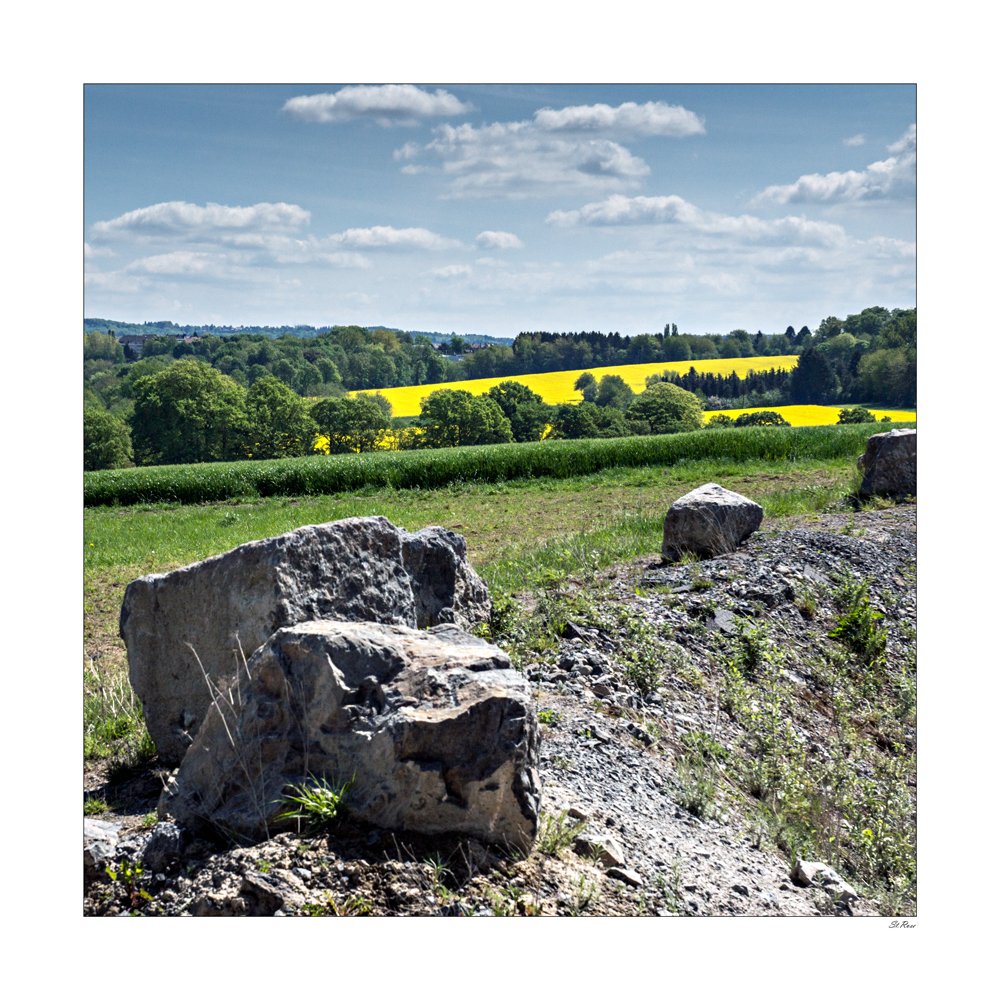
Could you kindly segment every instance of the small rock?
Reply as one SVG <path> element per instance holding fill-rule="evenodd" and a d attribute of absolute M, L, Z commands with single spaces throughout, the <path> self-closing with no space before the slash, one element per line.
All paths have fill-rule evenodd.
<path fill-rule="evenodd" d="M 172 862 L 181 856 L 189 838 L 188 832 L 171 821 L 157 823 L 154 828 L 143 852 L 143 867 L 155 873 L 164 873 Z"/>
<path fill-rule="evenodd" d="M 746 886 L 739 884 L 735 884 L 730 888 L 735 892 L 746 897 L 750 896 L 749 895 L 749 890 Z"/>
<path fill-rule="evenodd" d="M 620 842 L 609 836 L 595 837 L 590 835 L 577 837 L 574 842 L 574 851 L 581 856 L 594 860 L 605 866 L 623 867 L 626 862 L 625 851 Z"/>
<path fill-rule="evenodd" d="M 623 882 L 634 887 L 641 887 L 643 883 L 642 878 L 638 873 L 631 869 L 616 867 L 611 867 L 606 870 L 605 874 L 609 877 Z"/>
<path fill-rule="evenodd" d="M 99 870 L 113 860 L 118 843 L 121 824 L 85 818 L 84 823 L 84 870 Z"/>

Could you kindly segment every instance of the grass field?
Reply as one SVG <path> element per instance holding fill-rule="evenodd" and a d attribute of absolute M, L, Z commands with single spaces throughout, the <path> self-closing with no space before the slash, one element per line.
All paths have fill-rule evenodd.
<path fill-rule="evenodd" d="M 794 427 L 807 426 L 820 426 L 836 424 L 842 407 L 836 406 L 799 405 L 795 406 L 764 407 L 708 411 L 704 414 L 706 423 L 714 414 L 723 414 L 735 418 L 743 413 L 752 413 L 767 410 L 778 413 Z M 916 411 L 869 409 L 879 422 L 886 415 L 894 422 L 916 422 Z M 869 431 L 876 433 L 881 429 Z M 844 404 L 849 408 L 852 404 Z"/>
<path fill-rule="evenodd" d="M 815 511 L 840 500 L 856 478 L 851 462 L 841 459 L 796 461 L 691 461 L 665 467 L 615 468 L 572 478 L 543 478 L 494 483 L 454 482 L 441 489 L 396 489 L 383 487 L 319 497 L 280 497 L 189 505 L 86 508 L 84 512 L 84 595 L 85 721 L 88 758 L 110 756 L 128 765 L 151 751 L 137 702 L 128 683 L 124 646 L 118 636 L 118 618 L 125 586 L 139 575 L 162 572 L 226 551 L 249 540 L 277 535 L 303 525 L 356 516 L 383 515 L 409 531 L 436 524 L 452 528 L 467 537 L 470 559 L 496 595 L 523 591 L 549 576 L 601 567 L 659 549 L 663 513 L 677 497 L 710 480 L 755 499 L 764 506 L 766 521 L 785 514 Z"/>
<path fill-rule="evenodd" d="M 743 378 L 749 370 L 791 369 L 798 363 L 797 355 L 781 356 L 625 365 L 452 382 L 429 385 L 392 388 L 379 390 L 392 404 L 394 416 L 403 417 L 419 415 L 421 400 L 437 389 L 461 389 L 476 395 L 484 394 L 501 382 L 513 380 L 524 384 L 540 395 L 546 403 L 553 404 L 568 402 L 577 403 L 583 400 L 582 394 L 573 388 L 575 381 L 586 370 L 599 380 L 603 375 L 620 375 L 635 392 L 643 392 L 647 376 L 670 370 L 683 375 L 692 367 L 699 372 L 727 375 L 734 372 Z"/>

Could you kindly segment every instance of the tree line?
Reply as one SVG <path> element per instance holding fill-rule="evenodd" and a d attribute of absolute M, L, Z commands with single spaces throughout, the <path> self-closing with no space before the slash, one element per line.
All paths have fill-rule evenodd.
<path fill-rule="evenodd" d="M 84 469 L 288 457 L 324 453 L 359 453 L 386 448 L 401 449 L 434 448 L 560 438 L 613 437 L 695 430 L 702 425 L 702 406 L 697 396 L 670 382 L 660 381 L 637 395 L 618 375 L 603 376 L 592 401 L 552 406 L 522 383 L 506 380 L 482 395 L 444 388 L 431 391 L 422 402 L 420 415 L 411 422 L 392 419 L 390 402 L 378 392 L 318 400 L 311 404 L 274 376 L 262 376 L 248 390 L 200 359 L 184 358 L 158 372 L 139 377 L 132 388 L 134 403 L 125 420 L 103 408 L 89 407 L 84 412 Z"/>
<path fill-rule="evenodd" d="M 84 375 L 88 468 L 303 454 L 312 451 L 317 435 L 327 438 L 331 450 L 382 446 L 391 435 L 394 447 L 422 447 L 437 440 L 537 440 L 546 427 L 548 436 L 594 437 L 663 432 L 644 410 L 648 401 L 632 409 L 632 391 L 620 376 L 606 376 L 599 383 L 586 372 L 577 383 L 585 402 L 549 407 L 528 389 L 512 403 L 514 389 L 493 400 L 508 424 L 452 392 L 450 406 L 465 406 L 469 418 L 449 426 L 422 413 L 413 423 L 422 432 L 405 432 L 384 399 L 372 396 L 381 416 L 346 400 L 349 389 L 374 390 L 392 385 L 433 385 L 481 373 L 467 370 L 492 352 L 505 351 L 520 358 L 518 374 L 648 359 L 651 352 L 689 337 L 669 324 L 662 335 L 628 338 L 613 334 L 520 334 L 512 347 L 490 345 L 456 364 L 448 361 L 424 338 L 382 329 L 338 326 L 320 337 L 206 336 L 188 344 L 163 336 L 145 342 L 142 359 L 132 361 L 114 336 L 93 331 L 84 336 Z M 740 377 L 666 371 L 647 380 L 647 392 L 662 382 L 692 395 L 701 410 L 777 406 L 789 403 L 858 403 L 909 406 L 916 402 L 916 310 L 889 310 L 874 306 L 844 320 L 828 316 L 815 331 L 790 329 L 778 339 L 801 354 L 791 373 L 774 368 Z M 749 356 L 763 347 L 743 331 L 732 331 L 723 350 L 742 343 Z M 475 427 L 476 431 L 436 432 L 438 426 Z M 310 408 L 307 395 L 327 406 Z M 183 402 L 189 392 L 204 403 Z"/>

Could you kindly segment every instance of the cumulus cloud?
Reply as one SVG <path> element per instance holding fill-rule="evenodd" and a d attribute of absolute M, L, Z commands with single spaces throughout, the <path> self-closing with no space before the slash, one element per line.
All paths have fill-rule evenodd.
<path fill-rule="evenodd" d="M 629 101 L 615 108 L 605 104 L 574 106 L 558 109 L 544 108 L 535 112 L 534 123 L 539 129 L 547 131 L 613 131 L 619 134 L 652 135 L 679 137 L 705 133 L 704 120 L 681 106 L 673 106 L 666 103 L 651 101 L 641 105 Z"/>
<path fill-rule="evenodd" d="M 438 250 L 462 247 L 461 241 L 445 237 L 423 228 L 413 228 L 399 229 L 389 226 L 376 226 L 368 228 L 354 228 L 346 230 L 342 233 L 331 235 L 330 240 L 348 246 L 363 248 L 391 247 L 396 248 L 428 250 Z"/>
<path fill-rule="evenodd" d="M 653 197 L 612 195 L 603 201 L 587 204 L 578 210 L 551 212 L 546 221 L 554 225 L 567 227 L 581 225 L 593 226 L 652 225 L 679 227 L 689 233 L 712 237 L 726 238 L 740 242 L 765 242 L 783 244 L 835 245 L 844 242 L 845 234 L 843 226 L 791 216 L 776 220 L 765 220 L 751 215 L 733 216 L 705 211 L 675 195 Z"/>
<path fill-rule="evenodd" d="M 476 237 L 476 241 L 483 249 L 522 249 L 525 244 L 514 234 L 502 231 L 483 231 Z"/>
<path fill-rule="evenodd" d="M 865 138 L 864 134 L 856 134 L 858 135 L 843 139 L 843 145 L 850 147 L 855 147 L 863 145 L 865 142 Z"/>
<path fill-rule="evenodd" d="M 443 279 L 449 279 L 462 276 L 467 276 L 471 275 L 471 269 L 468 265 L 452 264 L 436 269 L 431 272 L 435 277 Z"/>
<path fill-rule="evenodd" d="M 391 84 L 379 86 L 347 86 L 334 93 L 297 96 L 286 101 L 283 110 L 299 120 L 318 123 L 347 121 L 362 118 L 371 118 L 384 127 L 416 124 L 421 118 L 455 115 L 474 110 L 472 105 L 463 103 L 453 95 L 442 89 L 431 93 L 410 85 Z"/>
<path fill-rule="evenodd" d="M 510 122 L 479 126 L 465 124 L 458 126 L 442 125 L 435 129 L 435 139 L 422 148 L 410 142 L 394 152 L 395 159 L 411 159 L 422 156 L 439 162 L 445 175 L 451 177 L 450 196 L 457 198 L 522 198 L 575 189 L 605 190 L 636 186 L 650 171 L 646 163 L 623 146 L 607 138 L 583 138 L 540 129 L 532 122 Z"/>
<path fill-rule="evenodd" d="M 261 203 L 251 206 L 228 206 L 211 203 L 202 206 L 175 200 L 134 210 L 111 220 L 97 222 L 91 228 L 92 237 L 105 239 L 127 237 L 163 238 L 168 237 L 206 238 L 293 231 L 309 224 L 310 212 L 295 205 L 283 203 Z"/>
<path fill-rule="evenodd" d="M 792 184 L 770 186 L 754 197 L 752 205 L 770 201 L 780 204 L 795 203 L 843 203 L 911 196 L 915 193 L 916 171 L 916 127 L 914 123 L 899 140 L 886 148 L 895 156 L 869 164 L 864 171 L 831 172 L 824 175 L 816 174 L 804 175 Z"/>

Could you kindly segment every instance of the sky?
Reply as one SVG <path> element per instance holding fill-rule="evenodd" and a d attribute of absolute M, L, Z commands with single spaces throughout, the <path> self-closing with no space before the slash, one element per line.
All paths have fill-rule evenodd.
<path fill-rule="evenodd" d="M 913 307 L 916 295 L 916 88 L 911 85 L 328 85 L 87 85 L 84 90 L 84 219 L 85 315 L 122 321 L 173 320 L 179 324 L 282 325 L 382 324 L 403 329 L 514 337 L 522 330 L 656 332 L 675 322 L 681 332 L 784 331 L 872 306 Z"/>

